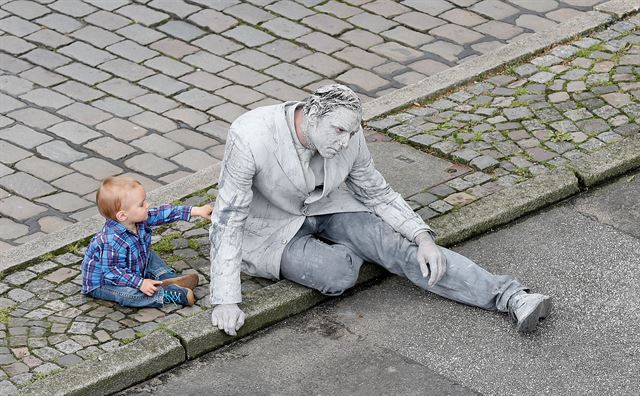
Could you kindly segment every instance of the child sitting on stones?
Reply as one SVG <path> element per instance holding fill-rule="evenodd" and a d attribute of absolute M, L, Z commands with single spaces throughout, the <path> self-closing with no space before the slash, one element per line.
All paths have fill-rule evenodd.
<path fill-rule="evenodd" d="M 96 194 L 96 201 L 99 211 L 106 221 L 103 227 L 92 239 L 87 249 L 82 265 L 82 293 L 90 295 L 95 298 L 113 301 L 127 307 L 160 307 L 171 302 L 189 306 L 195 304 L 195 297 L 192 289 L 198 285 L 198 274 L 187 274 L 179 277 L 151 248 L 151 227 L 180 220 L 188 221 L 192 215 L 210 219 L 212 210 L 211 204 L 198 207 L 163 205 L 156 208 L 149 208 L 144 188 L 137 180 L 127 177 L 107 177 L 102 182 Z"/>

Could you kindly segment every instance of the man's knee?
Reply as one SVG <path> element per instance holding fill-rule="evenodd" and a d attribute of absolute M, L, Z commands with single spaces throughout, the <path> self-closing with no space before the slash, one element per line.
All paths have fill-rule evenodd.
<path fill-rule="evenodd" d="M 356 284 L 359 274 L 359 270 L 362 264 L 362 259 L 354 254 L 346 248 L 339 246 L 338 250 L 344 250 L 345 254 L 341 258 L 340 262 L 335 264 L 335 270 L 325 272 L 326 278 L 319 290 L 322 294 L 333 296 L 341 295 L 342 293 Z"/>

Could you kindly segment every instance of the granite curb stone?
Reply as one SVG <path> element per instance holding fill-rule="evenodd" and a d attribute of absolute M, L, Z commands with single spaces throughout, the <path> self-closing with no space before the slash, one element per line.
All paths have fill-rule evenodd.
<path fill-rule="evenodd" d="M 640 167 L 640 136 L 636 135 L 625 139 L 619 144 L 607 147 L 589 156 L 574 161 L 570 166 L 585 187 L 590 187 L 604 182 L 614 177 L 625 173 L 633 169 Z"/>

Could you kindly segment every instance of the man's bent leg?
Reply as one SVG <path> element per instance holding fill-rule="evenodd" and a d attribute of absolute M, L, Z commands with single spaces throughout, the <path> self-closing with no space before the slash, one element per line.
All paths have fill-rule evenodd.
<path fill-rule="evenodd" d="M 326 216 L 318 226 L 320 236 L 330 241 L 344 245 L 365 260 L 381 265 L 392 273 L 403 276 L 422 288 L 452 300 L 486 309 L 506 312 L 509 299 L 514 293 L 526 289 L 514 277 L 493 275 L 465 257 L 448 249 L 442 248 L 447 258 L 447 270 L 443 278 L 433 287 L 427 287 L 428 278 L 423 277 L 417 261 L 417 246 L 406 239 L 376 215 L 364 211 L 354 213 L 343 213 Z"/>
<path fill-rule="evenodd" d="M 339 244 L 330 245 L 316 238 L 314 234 L 316 219 L 312 217 L 306 220 L 301 229 L 288 244 L 283 253 L 280 270 L 281 276 L 291 281 L 317 290 L 326 295 L 339 295 L 354 285 L 357 279 L 363 260 L 346 247 Z"/>

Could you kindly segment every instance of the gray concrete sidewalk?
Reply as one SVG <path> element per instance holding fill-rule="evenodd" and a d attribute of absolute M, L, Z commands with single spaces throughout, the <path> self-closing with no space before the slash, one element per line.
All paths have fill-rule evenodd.
<path fill-rule="evenodd" d="M 242 394 L 258 392 L 267 394 L 414 394 L 561 395 L 595 394 L 634 395 L 640 387 L 640 363 L 637 358 L 640 335 L 639 301 L 636 297 L 640 282 L 638 270 L 640 251 L 640 173 L 636 172 L 606 186 L 601 187 L 492 233 L 457 246 L 455 250 L 481 263 L 495 273 L 514 274 L 534 290 L 553 295 L 555 304 L 553 313 L 535 334 L 525 337 L 516 333 L 513 324 L 504 314 L 492 313 L 454 303 L 424 292 L 401 278 L 394 277 L 344 298 L 334 300 L 238 343 L 203 356 L 153 379 L 123 391 L 119 395 L 202 393 Z"/>
<path fill-rule="evenodd" d="M 352 86 L 365 99 L 380 96 L 518 39 L 589 11 L 604 0 L 497 1 L 493 0 L 348 0 L 342 1 L 292 0 L 87 0 L 0 0 L 0 202 L 0 251 L 37 239 L 97 213 L 91 204 L 99 179 L 111 174 L 127 174 L 140 179 L 149 191 L 220 161 L 228 124 L 245 110 L 284 100 L 300 99 L 320 84 L 336 81 Z"/>

